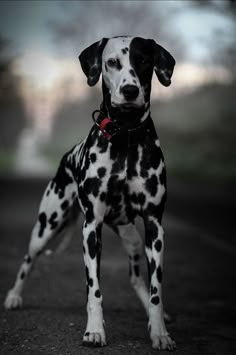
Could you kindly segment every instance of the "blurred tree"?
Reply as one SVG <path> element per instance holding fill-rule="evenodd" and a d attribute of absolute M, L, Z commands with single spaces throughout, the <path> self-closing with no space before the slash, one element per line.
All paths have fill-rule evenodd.
<path fill-rule="evenodd" d="M 17 139 L 21 131 L 25 124 L 25 112 L 24 108 L 23 101 L 20 95 L 20 77 L 16 76 L 13 72 L 14 58 L 10 58 L 7 52 L 9 42 L 5 39 L 0 36 L 0 128 L 0 150 L 3 152 L 13 152 L 16 147 L 17 143 Z"/>
<path fill-rule="evenodd" d="M 235 68 L 236 64 L 236 7 L 236 1 L 234 0 L 215 1 L 211 0 L 194 0 L 194 5 L 205 9 L 209 9 L 217 13 L 225 14 L 223 16 L 234 19 L 234 28 L 232 32 L 227 28 L 223 30 L 214 32 L 212 40 L 217 44 L 214 48 L 212 55 L 212 59 L 215 64 L 222 64 L 230 70 L 232 74 L 234 80 L 236 80 L 236 72 Z"/>
<path fill-rule="evenodd" d="M 59 106 L 54 116 L 54 122 L 51 139 L 47 142 L 46 149 L 47 153 L 54 157 L 58 158 L 66 151 L 72 148 L 73 144 L 74 145 L 86 137 L 91 128 L 93 124 L 92 117 L 92 111 L 99 109 L 101 101 L 101 93 L 98 87 L 95 87 L 90 90 L 90 94 L 84 100 L 76 101 L 75 100 L 71 101 L 66 97 L 61 101 Z"/>
<path fill-rule="evenodd" d="M 184 46 L 181 39 L 173 28 L 171 19 L 176 10 L 168 6 L 168 14 L 159 1 L 82 1 L 77 2 L 71 2 L 69 7 L 65 1 L 61 3 L 63 13 L 63 17 L 59 20 L 54 20 L 49 23 L 58 49 L 63 51 L 63 55 L 65 55 L 65 48 L 70 48 L 74 53 L 75 49 L 78 53 L 87 46 L 103 37 L 111 37 L 119 35 L 131 35 L 145 37 L 154 39 L 167 48 L 171 48 L 173 54 L 178 60 L 182 58 L 184 54 Z"/>

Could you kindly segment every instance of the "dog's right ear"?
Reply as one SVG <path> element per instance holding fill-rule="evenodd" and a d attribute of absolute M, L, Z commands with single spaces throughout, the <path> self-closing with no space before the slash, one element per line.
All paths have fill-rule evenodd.
<path fill-rule="evenodd" d="M 87 82 L 89 86 L 93 86 L 98 82 L 102 69 L 102 55 L 104 48 L 108 41 L 108 38 L 103 38 L 102 40 L 93 44 L 84 50 L 82 52 L 79 56 L 80 63 L 83 71 L 84 73 L 87 77 Z"/>

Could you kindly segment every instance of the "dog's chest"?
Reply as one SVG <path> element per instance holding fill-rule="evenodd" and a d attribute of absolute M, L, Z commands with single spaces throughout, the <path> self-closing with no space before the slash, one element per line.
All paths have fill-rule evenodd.
<path fill-rule="evenodd" d="M 127 223 L 134 220 L 137 215 L 141 214 L 148 200 L 153 199 L 158 200 L 158 185 L 160 185 L 160 178 L 159 176 L 162 172 L 162 168 L 161 163 L 164 166 L 161 152 L 154 142 L 152 147 L 146 147 L 139 145 L 132 147 L 127 150 L 119 149 L 114 149 L 110 143 L 106 149 L 102 149 L 95 144 L 88 149 L 85 154 L 80 169 L 84 172 L 82 177 L 79 182 L 79 193 L 80 205 L 84 211 L 89 208 L 93 208 L 94 214 L 103 218 L 107 224 L 117 223 Z M 159 188 L 159 194 L 164 192 Z"/>

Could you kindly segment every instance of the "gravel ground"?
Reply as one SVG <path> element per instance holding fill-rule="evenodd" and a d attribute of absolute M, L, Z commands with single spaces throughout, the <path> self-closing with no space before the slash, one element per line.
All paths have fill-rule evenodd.
<path fill-rule="evenodd" d="M 103 348 L 87 348 L 82 346 L 82 337 L 86 324 L 86 298 L 85 275 L 82 257 L 81 225 L 67 250 L 60 255 L 53 254 L 50 256 L 42 255 L 29 280 L 24 295 L 24 309 L 15 311 L 6 311 L 0 306 L 0 354 L 118 354 L 153 354 L 158 352 L 151 349 L 147 328 L 147 321 L 144 311 L 129 284 L 127 258 L 117 237 L 104 227 L 101 276 L 101 285 L 104 301 L 104 313 L 108 346 Z M 231 236 L 225 239 L 220 237 L 224 230 L 230 231 L 231 226 L 224 223 L 230 210 L 220 213 L 216 200 L 222 207 L 231 205 L 219 195 L 204 194 L 203 212 L 201 208 L 201 195 L 195 190 L 195 204 L 192 208 L 192 186 L 173 184 L 170 206 L 165 217 L 166 243 L 164 266 L 164 305 L 174 319 L 167 327 L 177 344 L 176 354 L 184 355 L 201 354 L 236 354 L 235 317 L 236 313 L 234 284 L 236 280 L 234 262 L 236 254 Z M 1 178 L 0 183 L 1 189 L 0 212 L 1 217 L 0 228 L 0 302 L 3 303 L 6 292 L 12 285 L 18 267 L 25 253 L 33 221 L 36 215 L 39 199 L 46 183 L 44 180 L 6 179 Z M 210 212 L 211 217 L 208 224 L 204 213 L 208 204 L 216 206 Z M 142 267 L 146 276 L 146 265 L 144 259 Z M 181 194 L 181 189 L 186 189 L 190 194 Z M 218 214 L 224 217 L 218 219 Z"/>

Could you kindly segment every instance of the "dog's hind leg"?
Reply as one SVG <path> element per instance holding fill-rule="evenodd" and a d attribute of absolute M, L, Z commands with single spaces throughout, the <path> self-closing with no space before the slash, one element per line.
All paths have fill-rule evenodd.
<path fill-rule="evenodd" d="M 122 225 L 116 226 L 114 230 L 117 231 L 118 235 L 121 237 L 122 243 L 128 255 L 129 259 L 129 270 L 130 280 L 131 284 L 144 307 L 147 315 L 149 318 L 149 294 L 144 280 L 140 272 L 140 258 L 144 252 L 143 243 L 142 239 L 134 224 L 131 223 L 127 225 Z"/>
<path fill-rule="evenodd" d="M 45 248 L 47 244 L 52 238 L 60 233 L 64 229 L 66 232 L 66 227 L 71 221 L 74 214 L 74 208 L 78 210 L 77 195 L 77 186 L 73 180 L 74 179 L 68 180 L 62 189 L 62 184 L 60 184 L 56 178 L 50 182 L 44 194 L 40 205 L 38 219 L 34 227 L 31 235 L 31 239 L 29 244 L 28 253 L 25 255 L 24 260 L 17 274 L 14 286 L 9 291 L 5 300 L 4 305 L 6 309 L 12 309 L 22 307 L 22 294 L 25 283 L 34 264 L 37 258 Z"/>

